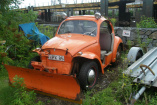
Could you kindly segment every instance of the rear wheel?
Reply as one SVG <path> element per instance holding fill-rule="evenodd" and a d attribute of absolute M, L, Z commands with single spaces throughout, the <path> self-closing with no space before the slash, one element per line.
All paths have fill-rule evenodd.
<path fill-rule="evenodd" d="M 119 64 L 121 60 L 121 50 L 122 52 L 121 47 L 120 45 L 117 50 L 116 57 L 116 61 L 112 64 L 115 66 Z"/>
<path fill-rule="evenodd" d="M 90 62 L 85 62 L 82 66 L 80 70 L 78 78 L 80 83 L 81 88 L 85 90 L 89 90 L 93 88 L 95 85 L 97 81 L 98 77 L 98 68 L 97 63 L 93 61 L 88 61 Z"/>
<path fill-rule="evenodd" d="M 32 58 L 28 65 L 29 70 L 30 69 L 34 69 L 32 65 L 31 64 L 32 60 L 33 61 L 41 62 L 40 57 L 41 56 L 34 56 L 36 57 Z"/>

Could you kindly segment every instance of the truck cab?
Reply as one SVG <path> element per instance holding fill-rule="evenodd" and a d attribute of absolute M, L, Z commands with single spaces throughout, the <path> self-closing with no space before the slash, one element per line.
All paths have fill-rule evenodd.
<path fill-rule="evenodd" d="M 35 49 L 34 51 L 38 53 L 40 55 L 36 57 L 36 59 L 31 60 L 29 67 L 30 68 L 55 74 L 68 75 L 70 75 L 76 77 L 82 89 L 92 89 L 96 83 L 100 72 L 104 74 L 104 68 L 110 64 L 116 62 L 116 61 L 120 54 L 120 52 L 123 46 L 122 45 L 122 41 L 119 37 L 115 36 L 114 29 L 110 21 L 103 17 L 102 17 L 100 13 L 96 13 L 95 15 L 71 16 L 66 18 L 60 25 L 54 37 L 48 41 L 43 45 L 41 49 Z"/>

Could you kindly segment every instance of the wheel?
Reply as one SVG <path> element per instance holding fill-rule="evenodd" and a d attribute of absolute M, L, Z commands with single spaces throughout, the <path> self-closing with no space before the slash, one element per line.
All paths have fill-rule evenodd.
<path fill-rule="evenodd" d="M 34 56 L 36 57 L 32 58 L 28 65 L 29 70 L 30 69 L 34 69 L 32 65 L 31 64 L 32 60 L 33 61 L 41 62 L 40 57 L 41 56 Z"/>
<path fill-rule="evenodd" d="M 96 62 L 92 61 L 87 61 L 89 62 L 85 62 L 82 66 L 79 73 L 78 79 L 80 83 L 81 88 L 84 90 L 91 90 L 95 85 L 97 81 L 98 77 L 98 67 Z"/>
<path fill-rule="evenodd" d="M 121 53 L 121 46 L 119 46 L 117 50 L 116 57 L 117 62 L 119 59 L 120 61 Z"/>
<path fill-rule="evenodd" d="M 127 54 L 128 66 L 130 66 L 136 61 L 143 56 L 144 52 L 143 54 L 142 48 L 138 47 L 132 47 L 129 51 L 128 56 Z"/>
<path fill-rule="evenodd" d="M 116 57 L 116 61 L 112 64 L 115 66 L 119 64 L 121 60 L 121 46 L 119 46 L 117 50 Z"/>

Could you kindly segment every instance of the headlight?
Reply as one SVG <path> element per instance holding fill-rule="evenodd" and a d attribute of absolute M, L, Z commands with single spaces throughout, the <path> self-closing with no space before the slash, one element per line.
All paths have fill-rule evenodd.
<path fill-rule="evenodd" d="M 101 14 L 98 12 L 96 12 L 95 15 L 95 17 L 97 20 L 101 18 Z"/>
<path fill-rule="evenodd" d="M 41 50 L 41 48 L 36 48 L 36 50 Z"/>
<path fill-rule="evenodd" d="M 67 18 L 67 14 L 65 13 L 62 14 L 63 19 L 66 19 Z"/>
<path fill-rule="evenodd" d="M 82 52 L 78 52 L 77 55 L 82 55 L 83 53 Z"/>
<path fill-rule="evenodd" d="M 32 51 L 34 52 L 41 51 L 41 48 L 37 48 Z"/>

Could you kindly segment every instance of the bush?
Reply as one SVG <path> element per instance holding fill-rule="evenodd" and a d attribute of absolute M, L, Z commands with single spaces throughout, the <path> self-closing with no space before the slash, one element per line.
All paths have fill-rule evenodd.
<path fill-rule="evenodd" d="M 116 18 L 111 18 L 110 20 L 113 26 L 114 27 L 117 21 Z"/>
<path fill-rule="evenodd" d="M 19 77 L 16 75 L 13 79 L 14 82 L 13 85 L 16 89 L 16 91 L 14 91 L 14 97 L 13 95 L 14 99 L 12 102 L 12 105 L 40 105 L 44 104 L 40 101 L 39 100 L 36 104 L 35 100 L 36 102 L 36 93 L 33 92 L 35 91 L 29 91 L 31 92 L 26 91 L 25 84 L 24 83 L 24 79 Z"/>
<path fill-rule="evenodd" d="M 141 19 L 141 21 L 135 25 L 139 28 L 156 28 L 157 26 L 157 25 L 153 18 L 149 17 L 142 16 Z"/>
<path fill-rule="evenodd" d="M 17 60 L 22 60 L 27 58 L 30 53 L 30 48 L 31 42 L 25 37 L 23 32 L 19 32 L 18 25 L 21 24 L 25 23 L 34 22 L 37 17 L 36 13 L 32 11 L 27 12 L 29 13 L 24 13 L 24 11 L 18 10 L 18 4 L 23 0 L 7 0 L 7 2 L 2 2 L 5 0 L 1 0 L 3 1 L 0 1 L 0 32 L 1 38 L 0 36 L 0 41 L 5 41 L 7 42 L 3 45 L 0 44 L 0 70 L 2 67 L 1 62 L 2 64 L 2 62 L 6 64 L 9 62 L 14 63 L 12 60 L 12 59 Z M 10 48 L 6 53 L 5 51 L 8 46 L 10 46 Z M 12 5 L 14 6 L 11 6 Z"/>

